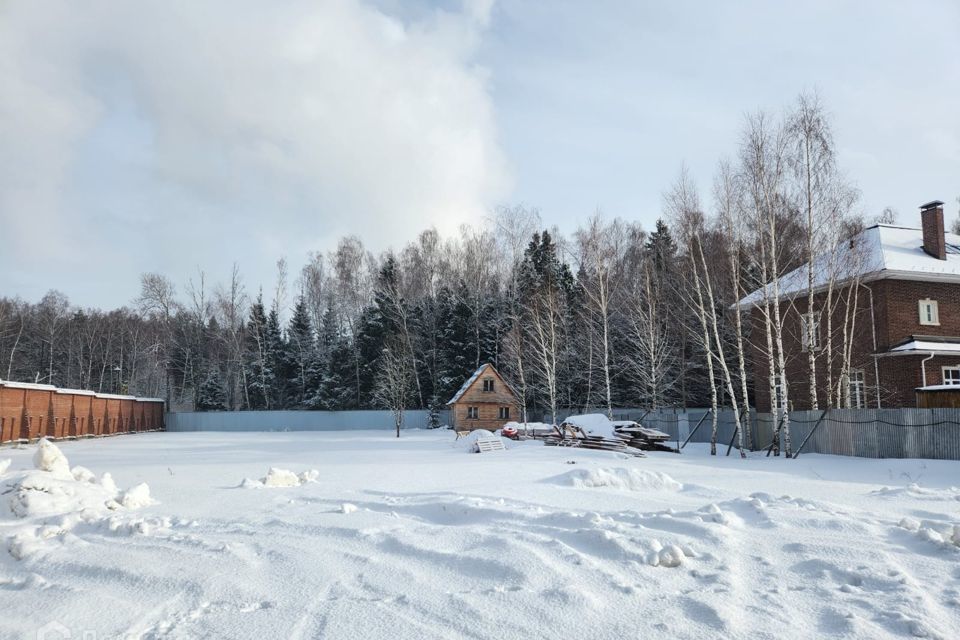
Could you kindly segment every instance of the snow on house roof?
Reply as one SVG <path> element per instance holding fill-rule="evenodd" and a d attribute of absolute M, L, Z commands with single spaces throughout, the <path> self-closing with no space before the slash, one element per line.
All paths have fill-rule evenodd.
<path fill-rule="evenodd" d="M 459 401 L 464 394 L 470 387 L 482 374 L 488 368 L 497 375 L 506 387 L 515 397 L 519 397 L 516 391 L 510 383 L 505 380 L 496 370 L 491 363 L 484 363 L 468 378 L 450 400 L 445 404 L 450 405 Z"/>
<path fill-rule="evenodd" d="M 490 363 L 485 363 L 478 368 L 463 384 L 450 400 L 446 404 L 448 405 L 456 403 L 463 395 L 471 385 L 475 382 L 485 369 L 492 366 Z"/>
<path fill-rule="evenodd" d="M 828 284 L 832 273 L 835 282 L 840 283 L 859 275 L 863 281 L 890 278 L 924 280 L 946 280 L 960 283 L 960 235 L 945 233 L 947 260 L 940 260 L 923 251 L 923 238 L 921 229 L 878 224 L 866 229 L 852 238 L 817 256 L 814 260 L 814 289 L 823 288 Z M 779 278 L 779 292 L 781 297 L 790 297 L 806 291 L 808 284 L 807 264 L 805 264 Z M 753 306 L 764 300 L 764 288 L 760 288 L 739 301 L 738 306 Z M 772 299 L 772 284 L 767 284 L 768 294 Z"/>
<path fill-rule="evenodd" d="M 917 340 L 912 340 L 903 344 L 897 346 L 890 349 L 890 353 L 911 352 L 939 352 L 960 353 L 960 343 L 956 342 L 933 341 Z"/>
<path fill-rule="evenodd" d="M 941 384 L 939 385 L 931 385 L 919 387 L 915 388 L 916 391 L 955 391 L 960 392 L 960 385 L 952 384 Z"/>

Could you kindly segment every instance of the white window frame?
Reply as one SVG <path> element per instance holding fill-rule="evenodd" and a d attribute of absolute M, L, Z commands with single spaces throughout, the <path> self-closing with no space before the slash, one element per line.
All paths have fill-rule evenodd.
<path fill-rule="evenodd" d="M 801 347 L 804 352 L 808 351 L 810 348 L 808 344 L 808 323 L 811 315 L 815 316 L 813 327 L 813 345 L 812 350 L 816 351 L 821 348 L 820 341 L 820 323 L 818 311 L 809 313 L 801 314 Z"/>
<path fill-rule="evenodd" d="M 851 408 L 866 408 L 866 395 L 865 372 L 863 369 L 855 369 L 851 368 L 849 371 L 848 388 Z"/>
<path fill-rule="evenodd" d="M 953 385 L 960 386 L 960 365 L 955 365 L 951 366 L 943 366 L 941 369 L 942 380 L 944 385 Z M 948 372 L 954 375 L 950 377 L 948 379 Z"/>
<path fill-rule="evenodd" d="M 940 326 L 939 320 L 938 301 L 927 298 L 918 301 L 919 321 L 921 325 L 932 326 Z"/>
<path fill-rule="evenodd" d="M 771 407 L 776 411 L 781 411 L 785 408 L 783 402 L 786 396 L 786 387 L 780 374 L 775 374 L 774 379 L 775 397 L 771 399 Z"/>

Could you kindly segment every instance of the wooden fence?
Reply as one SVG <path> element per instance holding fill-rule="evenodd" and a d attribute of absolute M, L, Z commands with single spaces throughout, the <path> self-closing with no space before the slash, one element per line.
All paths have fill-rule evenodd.
<path fill-rule="evenodd" d="M 49 385 L 34 384 L 0 381 L 0 443 L 28 441 L 44 437 L 55 439 L 100 436 L 147 431 L 163 430 L 164 426 L 164 401 L 159 399 L 97 393 L 82 390 L 62 389 Z"/>

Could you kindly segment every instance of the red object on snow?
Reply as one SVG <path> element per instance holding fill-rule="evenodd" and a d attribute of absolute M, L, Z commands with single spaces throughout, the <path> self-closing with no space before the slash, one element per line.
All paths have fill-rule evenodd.
<path fill-rule="evenodd" d="M 501 430 L 501 436 L 512 439 L 517 439 L 518 435 L 518 430 L 514 427 L 503 427 Z"/>

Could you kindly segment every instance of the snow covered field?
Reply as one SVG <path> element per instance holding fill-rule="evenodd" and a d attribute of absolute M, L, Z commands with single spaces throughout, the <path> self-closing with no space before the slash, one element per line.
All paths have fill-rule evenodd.
<path fill-rule="evenodd" d="M 31 472 L 36 446 L 0 452 L 0 637 L 36 638 L 40 628 L 84 638 L 665 638 L 960 637 L 960 463 L 928 460 L 873 460 L 806 455 L 795 461 L 758 457 L 712 459 L 693 444 L 682 454 L 652 454 L 646 459 L 520 443 L 505 452 L 468 455 L 449 432 L 405 432 L 399 441 L 383 432 L 295 433 L 158 433 L 59 444 L 74 473 L 47 459 L 54 471 Z M 101 478 L 108 471 L 119 490 Z"/>

